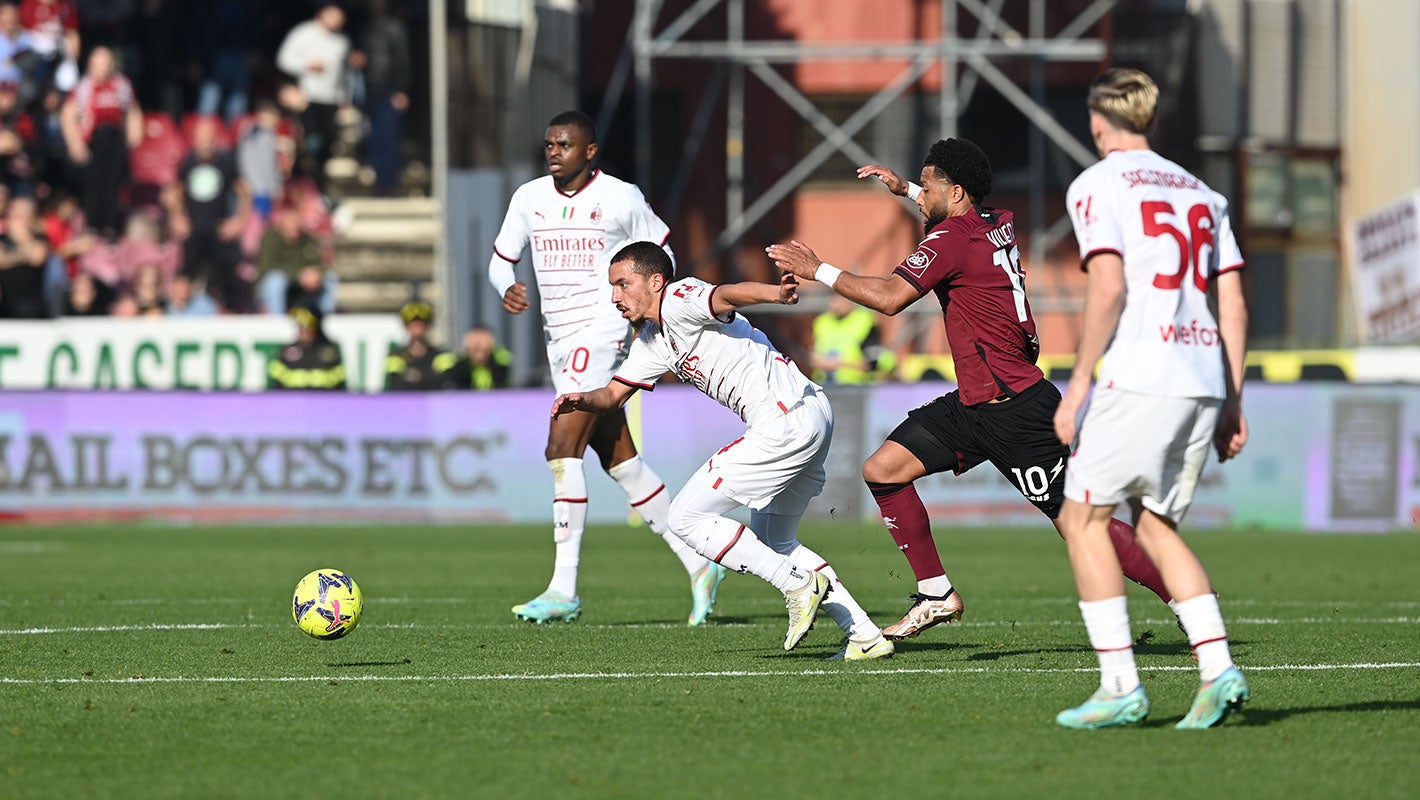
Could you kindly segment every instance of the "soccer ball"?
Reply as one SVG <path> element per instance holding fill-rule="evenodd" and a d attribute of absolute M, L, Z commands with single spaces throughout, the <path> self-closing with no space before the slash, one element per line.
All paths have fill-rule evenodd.
<path fill-rule="evenodd" d="M 363 607 L 363 595 L 357 584 L 344 572 L 336 569 L 322 568 L 309 573 L 297 585 L 293 599 L 293 618 L 302 631 L 317 639 L 334 640 L 348 635 L 359 623 Z"/>

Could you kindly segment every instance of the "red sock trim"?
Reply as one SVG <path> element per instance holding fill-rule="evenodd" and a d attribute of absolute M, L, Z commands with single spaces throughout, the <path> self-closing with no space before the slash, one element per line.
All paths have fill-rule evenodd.
<path fill-rule="evenodd" d="M 648 502 L 655 497 L 665 489 L 664 483 L 645 498 L 639 501 L 631 502 L 630 506 L 634 508 Z"/>
<path fill-rule="evenodd" d="M 813 570 L 816 572 L 820 571 L 829 566 L 828 562 L 825 561 Z"/>
<path fill-rule="evenodd" d="M 1095 648 L 1095 652 L 1099 653 L 1112 652 L 1119 652 L 1132 650 L 1132 645 L 1116 648 L 1107 648 L 1103 649 L 1099 648 Z"/>
<path fill-rule="evenodd" d="M 1226 641 L 1227 637 L 1225 636 L 1204 640 L 1196 643 L 1191 643 L 1191 647 L 1195 649 L 1205 644 L 1222 641 Z"/>
<path fill-rule="evenodd" d="M 715 563 L 719 564 L 721 560 L 737 543 L 740 539 L 746 527 L 742 523 L 731 541 L 713 560 Z"/>
<path fill-rule="evenodd" d="M 571 498 L 555 497 L 553 501 L 554 503 L 558 502 L 577 503 L 587 503 L 589 499 L 585 497 L 577 498 Z"/>

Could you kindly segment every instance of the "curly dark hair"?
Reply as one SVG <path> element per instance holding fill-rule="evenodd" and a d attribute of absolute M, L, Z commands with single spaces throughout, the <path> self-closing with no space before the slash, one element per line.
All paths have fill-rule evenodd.
<path fill-rule="evenodd" d="M 924 166 L 930 166 L 949 181 L 962 187 L 974 203 L 981 203 L 992 190 L 992 172 L 988 157 L 976 144 L 964 139 L 950 138 L 934 142 L 924 162 Z"/>

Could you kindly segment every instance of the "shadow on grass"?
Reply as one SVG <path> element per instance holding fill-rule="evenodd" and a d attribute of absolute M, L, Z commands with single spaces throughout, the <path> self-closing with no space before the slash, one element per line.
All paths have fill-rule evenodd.
<path fill-rule="evenodd" d="M 412 664 L 412 659 L 408 658 L 403 659 L 387 661 L 364 661 L 342 662 L 331 662 L 326 665 L 330 667 L 343 668 L 377 667 L 396 666 L 402 666 Z"/>
<path fill-rule="evenodd" d="M 1294 716 L 1318 713 L 1343 713 L 1393 711 L 1420 711 L 1420 699 L 1399 701 L 1388 701 L 1380 700 L 1324 706 L 1303 706 L 1291 708 L 1255 708 L 1245 705 L 1239 713 L 1239 720 L 1229 723 L 1249 726 L 1267 726 Z"/>

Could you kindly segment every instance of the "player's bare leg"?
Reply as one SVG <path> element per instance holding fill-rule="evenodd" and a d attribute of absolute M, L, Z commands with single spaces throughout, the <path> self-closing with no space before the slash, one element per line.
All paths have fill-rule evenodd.
<path fill-rule="evenodd" d="M 927 469 L 914 454 L 898 442 L 887 440 L 864 463 L 862 474 L 879 507 L 885 525 L 912 568 L 917 582 L 917 592 L 911 595 L 912 605 L 906 615 L 884 629 L 884 635 L 895 640 L 914 637 L 937 624 L 948 624 L 961 618 L 965 605 L 947 577 L 932 535 L 927 511 L 916 491 L 914 481 L 926 475 Z"/>
<path fill-rule="evenodd" d="M 546 591 L 531 601 L 513 607 L 513 613 L 520 618 L 539 623 L 558 620 L 571 622 L 580 615 L 581 606 L 577 591 L 578 568 L 587 512 L 587 491 L 582 457 L 585 452 L 598 419 L 597 415 L 584 411 L 573 411 L 560 416 L 551 422 L 545 456 L 554 481 L 553 513 L 555 554 L 553 574 Z"/>
<path fill-rule="evenodd" d="M 688 621 L 690 625 L 702 625 L 713 609 L 719 586 L 725 574 L 723 568 L 699 555 L 670 530 L 667 523 L 671 496 L 664 483 L 639 455 L 623 411 L 619 409 L 600 418 L 591 433 L 590 445 L 597 454 L 602 466 L 626 494 L 630 505 L 653 532 L 662 538 L 681 562 L 691 580 L 692 608 Z"/>

